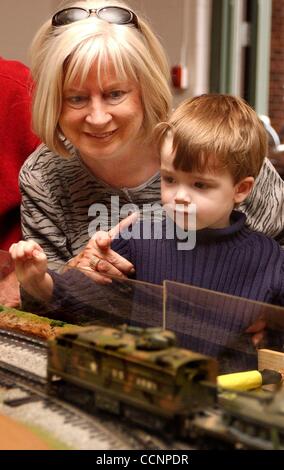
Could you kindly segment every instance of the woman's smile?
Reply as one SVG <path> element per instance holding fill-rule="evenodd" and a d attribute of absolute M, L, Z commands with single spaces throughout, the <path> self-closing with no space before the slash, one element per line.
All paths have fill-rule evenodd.
<path fill-rule="evenodd" d="M 101 140 L 106 140 L 110 138 L 116 133 L 117 129 L 115 129 L 115 130 L 107 132 L 86 132 L 86 135 L 89 137 L 95 138 Z"/>

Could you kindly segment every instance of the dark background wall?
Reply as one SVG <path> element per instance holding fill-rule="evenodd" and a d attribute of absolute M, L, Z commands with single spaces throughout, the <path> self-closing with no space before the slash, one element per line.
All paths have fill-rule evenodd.
<path fill-rule="evenodd" d="M 269 109 L 269 113 L 272 125 L 279 133 L 281 130 L 281 141 L 284 142 L 284 0 L 272 0 L 272 19 L 271 42 L 271 53 L 270 76 L 270 86 Z"/>

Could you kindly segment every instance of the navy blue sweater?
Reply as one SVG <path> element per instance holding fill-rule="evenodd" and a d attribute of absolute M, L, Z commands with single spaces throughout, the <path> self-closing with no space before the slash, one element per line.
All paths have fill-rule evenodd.
<path fill-rule="evenodd" d="M 204 229 L 197 232 L 197 241 L 194 249 L 181 251 L 177 249 L 178 238 L 170 239 L 163 238 L 158 240 L 132 239 L 126 240 L 122 238 L 114 240 L 112 248 L 133 263 L 135 267 L 137 280 L 158 284 L 162 284 L 163 280 L 170 280 L 259 301 L 280 305 L 284 305 L 284 251 L 277 242 L 260 233 L 252 231 L 245 226 L 246 215 L 234 210 L 231 216 L 231 225 L 223 229 Z M 162 225 L 165 227 L 165 220 Z"/>

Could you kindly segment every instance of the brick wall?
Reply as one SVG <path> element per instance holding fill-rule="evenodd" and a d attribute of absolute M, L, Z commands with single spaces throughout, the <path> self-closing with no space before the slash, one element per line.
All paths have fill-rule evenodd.
<path fill-rule="evenodd" d="M 281 131 L 281 141 L 284 142 L 284 0 L 272 0 L 272 20 L 271 43 L 271 53 L 270 76 L 270 87 L 269 110 L 269 114 L 272 126 L 279 132 L 283 127 L 283 134 Z"/>

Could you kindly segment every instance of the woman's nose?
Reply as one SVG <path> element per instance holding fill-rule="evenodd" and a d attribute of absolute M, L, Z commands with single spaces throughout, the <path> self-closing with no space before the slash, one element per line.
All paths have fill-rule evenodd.
<path fill-rule="evenodd" d="M 110 122 L 112 118 L 111 114 L 108 111 L 107 107 L 108 106 L 103 103 L 96 101 L 97 102 L 91 104 L 87 114 L 86 117 L 86 121 L 90 124 L 101 127 L 104 126 Z"/>

